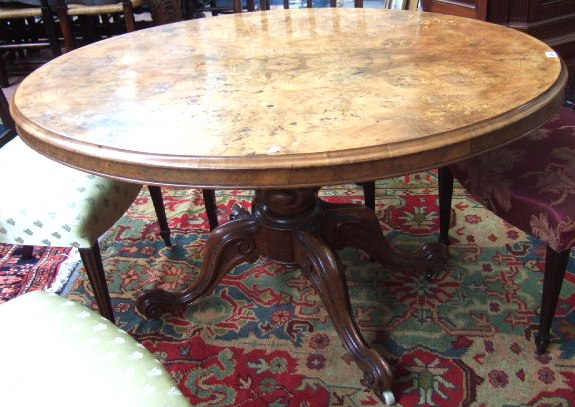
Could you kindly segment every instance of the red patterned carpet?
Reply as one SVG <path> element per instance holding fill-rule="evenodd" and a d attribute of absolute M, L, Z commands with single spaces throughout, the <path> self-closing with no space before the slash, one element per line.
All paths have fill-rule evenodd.
<path fill-rule="evenodd" d="M 38 247 L 34 248 L 33 258 L 26 260 L 21 259 L 22 247 L 9 245 L 0 243 L 0 304 L 28 291 L 39 290 L 46 290 L 58 292 L 63 288 L 73 270 L 78 266 L 80 260 L 70 248 L 58 248 Z"/>
<path fill-rule="evenodd" d="M 345 265 L 353 311 L 367 342 L 389 359 L 397 373 L 394 390 L 399 406 L 575 406 L 575 285 L 574 262 L 567 274 L 553 329 L 554 338 L 546 355 L 536 355 L 533 337 L 538 322 L 537 311 L 542 283 L 543 248 L 539 242 L 495 218 L 458 188 L 454 195 L 451 259 L 448 268 L 429 282 L 424 276 L 385 269 L 348 249 L 339 253 Z M 151 202 L 145 189 L 135 204 L 100 244 L 119 326 L 131 333 L 161 359 L 194 406 L 380 406 L 384 405 L 360 383 L 361 372 L 345 351 L 313 287 L 298 271 L 262 259 L 255 264 L 243 264 L 222 280 L 213 294 L 178 315 L 166 315 L 160 320 L 147 320 L 136 312 L 134 299 L 141 291 L 157 286 L 173 290 L 187 286 L 199 272 L 207 227 L 200 191 L 188 189 L 164 190 L 174 247 L 165 247 L 159 237 Z M 400 249 L 410 250 L 437 239 L 438 219 L 436 176 L 432 171 L 378 182 L 377 211 L 384 232 Z M 330 201 L 363 202 L 362 192 L 355 184 L 321 189 L 321 194 Z M 251 197 L 248 191 L 217 192 L 221 219 L 227 219 L 234 201 L 248 207 Z M 79 277 L 69 297 L 93 306 L 93 295 L 84 275 Z"/>

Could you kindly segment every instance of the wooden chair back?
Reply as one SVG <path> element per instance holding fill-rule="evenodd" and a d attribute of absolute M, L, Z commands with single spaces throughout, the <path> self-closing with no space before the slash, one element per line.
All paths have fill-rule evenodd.
<path fill-rule="evenodd" d="M 73 49 L 79 46 L 83 45 L 126 32 L 136 31 L 135 10 L 144 4 L 144 0 L 119 0 L 115 3 L 109 4 L 104 3 L 100 4 L 88 5 L 82 3 L 82 0 L 54 0 L 56 4 L 55 8 L 63 11 L 62 31 L 65 45 L 67 50 Z"/>
<path fill-rule="evenodd" d="M 40 0 L 40 6 L 30 6 L 25 4 L 11 3 L 0 3 L 0 53 L 9 52 L 14 59 L 19 56 L 26 57 L 31 49 L 45 48 L 50 50 L 52 58 L 61 55 L 58 27 L 56 21 L 56 15 L 47 0 Z M 48 60 L 43 55 L 41 59 L 32 60 L 23 57 L 17 67 L 16 75 L 26 74 Z M 2 60 L 0 60 L 0 86 L 7 87 L 9 74 Z"/>

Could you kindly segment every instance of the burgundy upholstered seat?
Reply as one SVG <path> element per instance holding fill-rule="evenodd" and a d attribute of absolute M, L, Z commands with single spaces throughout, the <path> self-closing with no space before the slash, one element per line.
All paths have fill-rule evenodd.
<path fill-rule="evenodd" d="M 507 222 L 523 231 L 539 238 L 547 245 L 547 250 L 539 332 L 536 340 L 538 352 L 544 352 L 549 342 L 549 333 L 571 248 L 575 245 L 575 111 L 563 107 L 554 118 L 541 128 L 513 143 L 496 150 L 439 170 L 440 196 L 440 241 L 449 244 L 448 234 L 453 176 L 487 208 Z"/>

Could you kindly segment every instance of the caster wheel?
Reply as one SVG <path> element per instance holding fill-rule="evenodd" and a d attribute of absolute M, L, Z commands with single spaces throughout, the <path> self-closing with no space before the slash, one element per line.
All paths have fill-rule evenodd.
<path fill-rule="evenodd" d="M 382 399 L 387 406 L 391 406 L 391 405 L 395 404 L 395 398 L 393 394 L 390 390 L 389 390 L 382 392 Z"/>

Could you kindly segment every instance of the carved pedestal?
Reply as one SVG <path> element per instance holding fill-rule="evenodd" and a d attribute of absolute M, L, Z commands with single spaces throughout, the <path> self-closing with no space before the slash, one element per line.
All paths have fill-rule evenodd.
<path fill-rule="evenodd" d="M 359 205 L 326 203 L 318 198 L 316 189 L 301 189 L 297 190 L 262 190 L 256 191 L 251 214 L 241 208 L 235 208 L 234 220 L 215 229 L 208 238 L 204 262 L 199 276 L 192 286 L 177 294 L 158 289 L 147 292 L 138 299 L 137 305 L 140 312 L 151 318 L 157 318 L 163 313 L 185 307 L 200 298 L 211 293 L 223 276 L 242 262 L 253 262 L 261 255 L 292 266 L 298 266 L 312 282 L 323 302 L 344 345 L 364 374 L 364 383 L 389 405 L 394 399 L 390 391 L 393 376 L 389 363 L 378 353 L 367 345 L 352 315 L 348 290 L 343 268 L 335 250 L 345 247 L 353 247 L 364 251 L 385 267 L 410 271 L 431 273 L 444 267 L 447 261 L 447 248 L 440 243 L 429 243 L 414 253 L 400 253 L 387 243 L 375 214 L 369 208 Z"/>

